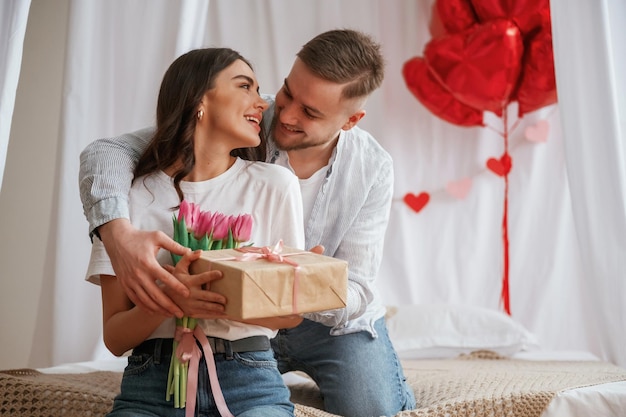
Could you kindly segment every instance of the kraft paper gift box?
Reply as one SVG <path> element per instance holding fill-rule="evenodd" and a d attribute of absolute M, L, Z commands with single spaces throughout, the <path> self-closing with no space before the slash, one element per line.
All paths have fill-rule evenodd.
<path fill-rule="evenodd" d="M 225 311 L 228 316 L 245 319 L 282 316 L 342 308 L 346 306 L 348 266 L 347 262 L 339 259 L 287 247 L 283 247 L 279 254 L 285 262 L 270 261 L 266 258 L 250 259 L 260 254 L 240 252 L 244 250 L 260 251 L 262 248 L 250 248 L 203 251 L 202 256 L 191 264 L 190 271 L 195 274 L 210 270 L 221 270 L 224 278 L 210 282 L 210 290 L 224 295 L 227 299 Z"/>

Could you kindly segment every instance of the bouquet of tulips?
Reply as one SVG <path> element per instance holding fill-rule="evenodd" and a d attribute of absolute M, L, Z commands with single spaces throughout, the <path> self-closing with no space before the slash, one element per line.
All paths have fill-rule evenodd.
<path fill-rule="evenodd" d="M 198 205 L 183 200 L 180 205 L 178 217 L 173 216 L 174 240 L 184 246 L 194 250 L 212 250 L 236 248 L 250 239 L 252 224 L 252 217 L 248 214 L 233 216 L 227 216 L 219 212 L 201 211 Z M 186 404 L 186 398 L 188 371 L 188 358 L 179 358 L 176 352 L 179 342 L 175 337 L 172 357 L 169 370 L 166 397 L 168 402 L 173 395 L 175 408 L 184 408 Z M 192 333 L 197 323 L 196 319 L 190 317 L 176 318 L 176 329 L 189 329 Z M 182 256 L 171 254 L 174 266 Z"/>

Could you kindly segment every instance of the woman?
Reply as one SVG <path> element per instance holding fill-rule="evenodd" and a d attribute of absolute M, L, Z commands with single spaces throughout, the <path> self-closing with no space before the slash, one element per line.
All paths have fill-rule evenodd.
<path fill-rule="evenodd" d="M 284 168 L 256 161 L 264 156 L 260 124 L 267 103 L 259 96 L 257 82 L 251 65 L 235 51 L 225 48 L 210 48 L 190 51 L 174 61 L 164 75 L 157 103 L 157 129 L 148 147 L 139 160 L 130 194 L 130 220 L 136 227 L 146 230 L 159 230 L 173 236 L 172 215 L 183 199 L 198 206 L 203 210 L 236 216 L 244 213 L 252 216 L 253 224 L 250 242 L 258 246 L 273 245 L 281 238 L 287 246 L 302 248 L 304 244 L 301 197 L 297 178 Z M 201 281 L 188 275 L 187 267 L 199 254 L 194 253 L 184 256 L 174 271 L 190 288 L 190 297 L 182 298 L 170 293 L 186 314 L 201 318 L 198 324 L 213 346 L 219 384 L 228 409 L 236 416 L 292 416 L 294 408 L 267 341 L 276 335 L 276 329 L 298 325 L 302 318 L 295 316 L 239 322 L 229 319 L 213 307 L 206 308 L 203 315 L 198 316 L 199 304 L 226 303 L 222 296 L 203 289 Z M 87 280 L 101 285 L 103 305 L 104 341 L 111 352 L 119 356 L 133 348 L 122 382 L 121 393 L 115 400 L 110 417 L 149 415 L 182 416 L 186 410 L 174 408 L 173 403 L 165 398 L 176 318 L 150 314 L 134 306 L 116 279 L 104 246 L 96 238 L 93 245 Z M 220 415 L 218 395 L 209 380 L 203 355 L 198 374 L 197 411 L 203 415 Z M 164 251 L 157 256 L 162 265 L 171 264 L 170 254 Z"/>

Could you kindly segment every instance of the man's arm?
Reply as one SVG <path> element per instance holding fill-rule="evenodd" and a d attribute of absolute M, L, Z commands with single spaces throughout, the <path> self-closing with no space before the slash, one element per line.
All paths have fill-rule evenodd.
<path fill-rule="evenodd" d="M 141 155 L 147 146 L 154 131 L 154 128 L 146 128 L 135 132 L 112 138 L 98 139 L 87 146 L 80 154 L 79 185 L 83 210 L 89 224 L 90 235 L 97 231 L 98 227 L 114 219 L 121 218 L 129 219 L 128 197 L 133 177 L 133 171 Z"/>
<path fill-rule="evenodd" d="M 156 254 L 160 248 L 182 255 L 188 250 L 161 232 L 149 232 L 138 230 L 129 223 L 128 196 L 132 182 L 134 169 L 141 154 L 147 145 L 153 133 L 153 129 L 149 128 L 113 138 L 95 140 L 81 152 L 79 178 L 80 195 L 84 212 L 90 226 L 90 236 L 98 235 L 104 244 L 119 282 L 133 303 L 150 311 L 170 315 L 182 316 L 182 311 L 156 284 L 157 279 L 185 297 L 189 294 L 188 288 L 158 264 Z"/>
<path fill-rule="evenodd" d="M 358 212 L 333 253 L 327 250 L 325 255 L 348 261 L 348 280 L 347 303 L 346 308 L 317 313 L 307 313 L 304 317 L 332 327 L 350 320 L 356 319 L 364 313 L 372 301 L 375 282 L 381 265 L 386 231 L 388 225 L 393 193 L 393 165 L 390 159 L 385 161 L 376 170 L 376 178 Z"/>

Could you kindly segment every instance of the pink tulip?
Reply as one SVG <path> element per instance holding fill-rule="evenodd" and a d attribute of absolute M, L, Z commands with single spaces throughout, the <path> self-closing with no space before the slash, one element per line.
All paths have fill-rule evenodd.
<path fill-rule="evenodd" d="M 241 214 L 235 218 L 231 225 L 234 240 L 239 243 L 248 241 L 251 236 L 252 226 L 253 220 L 251 214 Z"/>
<path fill-rule="evenodd" d="M 213 235 L 213 240 L 216 241 L 225 239 L 228 235 L 229 226 L 228 217 L 221 213 L 217 212 L 213 215 L 214 220 Z"/>
<path fill-rule="evenodd" d="M 179 223 L 183 217 L 188 231 L 193 231 L 196 223 L 197 223 L 200 212 L 199 206 L 193 203 L 183 200 L 180 205 L 178 219 Z"/>
<path fill-rule="evenodd" d="M 177 220 L 180 222 L 182 218 L 186 218 L 190 216 L 189 214 L 191 209 L 190 207 L 190 203 L 185 200 L 182 200 L 180 204 L 178 216 Z"/>
<path fill-rule="evenodd" d="M 214 227 L 214 217 L 210 211 L 201 211 L 198 220 L 194 228 L 194 235 L 198 238 L 202 238 L 205 234 L 210 237 Z"/>

